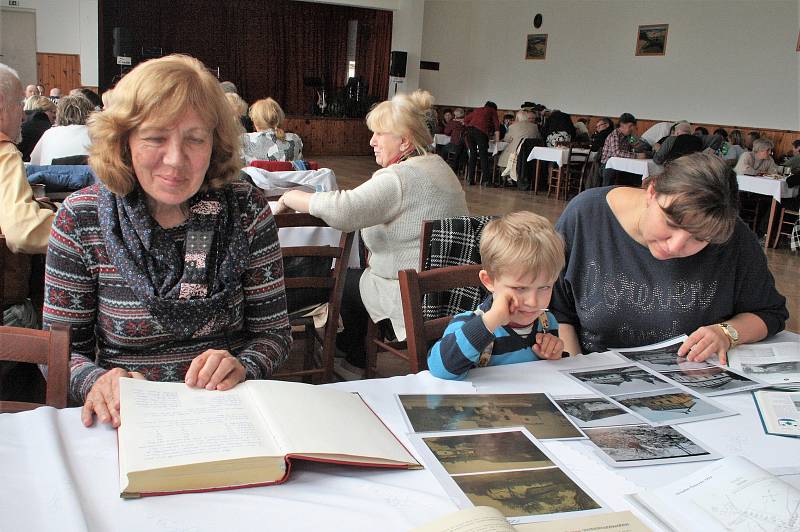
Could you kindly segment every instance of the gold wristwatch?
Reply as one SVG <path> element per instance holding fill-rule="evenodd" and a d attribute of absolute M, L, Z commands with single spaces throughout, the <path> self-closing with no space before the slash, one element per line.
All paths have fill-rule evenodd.
<path fill-rule="evenodd" d="M 733 348 L 738 344 L 739 340 L 739 334 L 737 330 L 730 324 L 725 322 L 719 324 L 724 333 L 729 339 L 731 343 L 729 349 Z"/>

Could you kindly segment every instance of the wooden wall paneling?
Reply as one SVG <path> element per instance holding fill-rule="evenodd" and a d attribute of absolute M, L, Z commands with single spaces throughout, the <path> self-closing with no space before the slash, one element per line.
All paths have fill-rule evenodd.
<path fill-rule="evenodd" d="M 369 144 L 371 133 L 366 126 L 364 119 L 342 119 L 318 117 L 287 117 L 283 125 L 285 130 L 299 135 L 303 143 L 303 153 L 305 158 L 328 155 L 372 155 L 373 151 Z"/>
<path fill-rule="evenodd" d="M 49 94 L 50 89 L 57 87 L 61 89 L 62 94 L 67 94 L 74 88 L 81 87 L 81 76 L 80 59 L 79 54 L 37 53 L 37 76 L 39 81 L 45 88 L 45 95 Z"/>

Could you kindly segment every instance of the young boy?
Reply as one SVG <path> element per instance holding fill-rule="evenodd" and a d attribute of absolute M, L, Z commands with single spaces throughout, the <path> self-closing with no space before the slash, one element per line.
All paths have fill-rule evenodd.
<path fill-rule="evenodd" d="M 530 212 L 524 211 L 506 215 L 487 224 L 482 233 L 480 247 L 483 269 L 479 274 L 481 282 L 492 293 L 474 312 L 464 312 L 454 316 L 440 340 L 432 347 L 428 357 L 429 370 L 435 376 L 445 379 L 463 379 L 471 368 L 477 367 L 561 358 L 564 342 L 556 336 L 558 325 L 552 314 L 547 311 L 553 286 L 565 263 L 563 240 L 546 218 Z"/>

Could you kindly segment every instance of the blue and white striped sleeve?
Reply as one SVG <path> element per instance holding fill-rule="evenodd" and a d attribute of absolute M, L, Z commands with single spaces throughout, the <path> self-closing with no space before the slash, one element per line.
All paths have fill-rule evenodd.
<path fill-rule="evenodd" d="M 494 334 L 488 331 L 482 319 L 481 315 L 474 312 L 465 312 L 455 316 L 445 330 L 442 337 L 431 349 L 428 356 L 428 366 L 431 374 L 439 378 L 453 380 L 463 379 L 471 368 L 475 367 L 478 362 L 481 352 L 495 339 Z"/>

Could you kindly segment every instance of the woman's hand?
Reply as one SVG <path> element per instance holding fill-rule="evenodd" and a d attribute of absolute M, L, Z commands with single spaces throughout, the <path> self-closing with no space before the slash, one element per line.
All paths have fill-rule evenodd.
<path fill-rule="evenodd" d="M 277 205 L 273 211 L 273 214 L 280 214 L 288 212 L 291 212 L 291 209 L 286 205 L 285 201 L 286 193 L 284 193 L 278 200 Z"/>
<path fill-rule="evenodd" d="M 681 346 L 678 351 L 678 356 L 685 356 L 687 361 L 696 362 L 703 361 L 717 353 L 719 357 L 720 364 L 727 364 L 727 352 L 731 346 L 731 341 L 719 325 L 715 324 L 701 327 L 694 331 Z"/>
<path fill-rule="evenodd" d="M 108 371 L 95 382 L 87 395 L 81 414 L 83 424 L 87 427 L 93 426 L 95 414 L 100 423 L 111 423 L 112 427 L 116 428 L 120 427 L 119 381 L 120 377 L 128 377 L 145 380 L 143 374 L 136 372 L 129 372 L 121 368 L 114 368 Z"/>
<path fill-rule="evenodd" d="M 246 370 L 242 363 L 228 351 L 222 350 L 208 349 L 193 360 L 185 376 L 185 382 L 188 386 L 210 390 L 227 390 L 232 388 L 237 384 L 245 380 Z"/>

